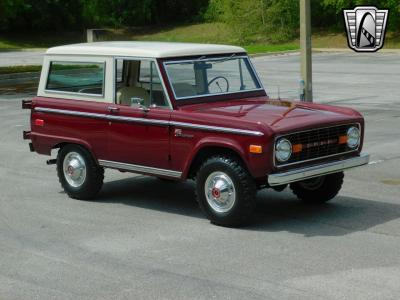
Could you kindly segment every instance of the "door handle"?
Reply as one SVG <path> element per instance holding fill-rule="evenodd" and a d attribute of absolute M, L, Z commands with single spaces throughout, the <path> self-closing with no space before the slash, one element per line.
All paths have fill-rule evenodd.
<path fill-rule="evenodd" d="M 115 107 L 109 106 L 107 109 L 109 112 L 114 114 L 119 112 L 119 108 L 117 107 Z"/>
<path fill-rule="evenodd" d="M 139 110 L 143 111 L 144 113 L 148 113 L 150 110 L 150 108 L 142 105 L 140 105 L 139 108 Z"/>

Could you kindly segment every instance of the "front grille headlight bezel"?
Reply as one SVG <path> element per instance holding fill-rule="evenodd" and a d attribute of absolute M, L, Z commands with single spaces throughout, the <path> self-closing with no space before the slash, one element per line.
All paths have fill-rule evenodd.
<path fill-rule="evenodd" d="M 275 158 L 280 162 L 285 162 L 289 160 L 291 158 L 292 154 L 292 145 L 290 141 L 288 139 L 284 138 L 281 138 L 276 142 L 275 147 Z"/>
<path fill-rule="evenodd" d="M 294 166 L 303 164 L 324 159 L 329 158 L 333 158 L 338 156 L 345 155 L 357 152 L 361 148 L 362 134 L 362 124 L 358 122 L 353 122 L 355 123 L 341 124 L 311 129 L 301 130 L 287 133 L 275 136 L 274 141 L 274 146 L 273 163 L 274 167 L 279 168 L 284 168 L 290 166 Z M 301 134 L 312 134 L 313 131 L 330 129 L 336 127 L 348 127 L 339 135 L 347 137 L 347 132 L 352 126 L 358 129 L 360 133 L 360 138 L 358 144 L 355 148 L 350 148 L 347 143 L 347 139 L 343 145 L 343 149 L 342 151 L 316 157 L 312 157 L 300 158 L 307 149 L 302 148 L 304 152 L 294 153 L 292 147 L 292 154 L 288 161 L 278 161 L 276 154 L 276 148 L 277 142 L 283 138 L 287 139 L 294 145 L 299 143 L 297 137 L 293 142 L 292 137 Z"/>

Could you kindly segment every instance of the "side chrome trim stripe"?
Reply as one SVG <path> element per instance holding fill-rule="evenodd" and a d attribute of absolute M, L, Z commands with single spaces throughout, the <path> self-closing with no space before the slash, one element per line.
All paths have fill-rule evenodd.
<path fill-rule="evenodd" d="M 58 109 L 46 108 L 39 107 L 35 107 L 34 110 L 38 112 L 50 113 L 67 115 L 78 116 L 93 118 L 99 118 L 103 119 L 107 117 L 105 114 L 101 114 L 84 112 L 74 111 Z"/>
<path fill-rule="evenodd" d="M 215 126 L 203 125 L 194 124 L 190 123 L 180 122 L 171 121 L 170 124 L 179 127 L 194 129 L 199 129 L 203 130 L 210 131 L 224 132 L 237 134 L 244 135 L 259 136 L 263 136 L 264 134 L 262 132 L 256 131 L 237 129 L 230 128 L 224 127 Z"/>
<path fill-rule="evenodd" d="M 164 169 L 161 169 L 152 167 L 148 167 L 139 165 L 129 164 L 118 162 L 103 160 L 99 160 L 99 165 L 105 167 L 130 171 L 149 174 L 166 176 L 176 178 L 181 178 L 182 174 L 182 172 Z"/>
<path fill-rule="evenodd" d="M 165 126 L 169 126 L 170 122 L 169 121 L 152 119 L 138 118 L 132 117 L 114 116 L 110 115 L 106 115 L 106 119 L 108 120 L 119 121 L 136 123 L 147 124 Z"/>
<path fill-rule="evenodd" d="M 198 130 L 212 131 L 217 132 L 222 132 L 242 135 L 257 136 L 261 136 L 265 135 L 260 131 L 256 131 L 224 127 L 204 125 L 191 123 L 171 121 L 151 119 L 140 118 L 130 117 L 118 116 L 103 114 L 76 111 L 57 109 L 50 108 L 36 107 L 34 110 L 38 112 L 59 114 L 75 116 L 109 120 L 110 121 L 117 121 L 137 123 L 154 125 L 163 126 L 173 126 Z"/>
<path fill-rule="evenodd" d="M 75 116 L 92 118 L 110 120 L 138 123 L 149 124 L 168 126 L 171 123 L 168 121 L 151 119 L 139 118 L 130 117 L 116 116 L 104 114 L 93 113 L 74 111 L 57 109 L 36 107 L 35 111 L 39 112 L 59 114 Z"/>

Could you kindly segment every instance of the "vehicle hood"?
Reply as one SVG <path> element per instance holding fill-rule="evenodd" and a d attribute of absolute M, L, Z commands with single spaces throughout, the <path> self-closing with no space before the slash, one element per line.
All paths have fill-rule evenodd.
<path fill-rule="evenodd" d="M 348 108 L 311 103 L 282 100 L 273 100 L 265 97 L 254 98 L 231 101 L 191 105 L 182 107 L 183 110 L 197 114 L 201 114 L 205 118 L 209 119 L 217 118 L 233 124 L 241 125 L 237 122 L 250 123 L 267 126 L 275 131 L 290 131 L 295 129 L 313 127 L 326 124 L 337 124 L 359 120 L 363 117 L 355 110 Z"/>

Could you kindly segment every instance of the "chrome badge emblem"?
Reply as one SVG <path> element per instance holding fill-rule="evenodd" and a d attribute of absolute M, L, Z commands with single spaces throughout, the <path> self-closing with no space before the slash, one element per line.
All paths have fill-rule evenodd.
<path fill-rule="evenodd" d="M 375 7 L 361 6 L 356 8 L 353 10 L 343 10 L 345 21 L 348 38 L 348 44 L 351 49 L 358 52 L 373 52 L 377 51 L 383 47 L 388 13 L 388 10 L 379 10 Z"/>

